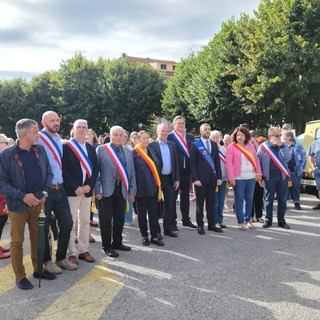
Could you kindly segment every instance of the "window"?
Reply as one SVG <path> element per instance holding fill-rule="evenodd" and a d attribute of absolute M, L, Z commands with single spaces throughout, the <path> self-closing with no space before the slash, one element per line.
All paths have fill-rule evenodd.
<path fill-rule="evenodd" d="M 320 129 L 318 129 L 320 128 L 316 129 L 316 133 L 315 137 L 316 141 L 318 139 L 320 139 Z"/>
<path fill-rule="evenodd" d="M 176 66 L 174 65 L 173 64 L 172 70 L 175 71 Z"/>
<path fill-rule="evenodd" d="M 167 69 L 167 65 L 165 64 L 161 64 L 160 67 L 161 70 L 166 70 Z"/>

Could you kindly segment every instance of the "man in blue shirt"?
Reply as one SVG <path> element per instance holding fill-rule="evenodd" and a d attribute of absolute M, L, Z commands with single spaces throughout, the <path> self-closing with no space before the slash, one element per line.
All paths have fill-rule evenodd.
<path fill-rule="evenodd" d="M 78 269 L 77 265 L 67 260 L 66 257 L 73 222 L 70 210 L 66 192 L 63 186 L 62 167 L 62 144 L 61 139 L 58 133 L 60 129 L 60 118 L 54 111 L 48 111 L 43 114 L 41 122 L 44 128 L 39 134 L 38 143 L 44 147 L 49 160 L 53 175 L 52 185 L 48 192 L 48 196 L 45 204 L 46 224 L 46 230 L 48 235 L 49 222 L 53 211 L 58 221 L 59 227 L 59 231 L 56 255 L 56 264 L 52 261 L 51 256 L 48 238 L 46 238 L 45 252 L 45 256 L 44 260 L 45 264 L 45 269 L 50 272 L 55 274 L 59 274 L 63 271 L 60 269 L 73 270 Z"/>
<path fill-rule="evenodd" d="M 179 187 L 180 179 L 180 175 L 177 151 L 176 144 L 172 142 L 167 140 L 169 132 L 168 125 L 165 123 L 160 123 L 157 128 L 157 140 L 150 143 L 149 147 L 154 150 L 160 161 L 160 168 L 158 168 L 159 174 L 160 172 L 161 186 L 164 197 L 165 212 L 163 218 L 163 222 L 164 234 L 173 237 L 177 237 L 177 233 L 172 228 L 171 224 L 174 220 L 175 210 L 175 192 Z"/>
<path fill-rule="evenodd" d="M 29 119 L 21 119 L 16 124 L 16 132 L 18 139 L 15 144 L 5 149 L 0 152 L 0 192 L 6 197 L 10 218 L 10 234 L 11 240 L 10 244 L 11 260 L 12 265 L 15 275 L 17 287 L 24 290 L 29 290 L 33 288 L 32 283 L 26 278 L 26 274 L 23 262 L 23 248 L 25 225 L 28 224 L 29 229 L 31 252 L 31 258 L 34 270 L 33 277 L 51 280 L 56 279 L 55 275 L 50 273 L 46 270 L 41 274 L 38 273 L 38 218 L 41 208 L 45 201 L 45 196 L 50 188 L 53 176 L 49 162 L 43 147 L 38 145 L 33 145 L 37 142 L 38 134 L 38 125 L 36 121 Z M 40 201 L 34 194 L 41 194 L 43 191 L 43 196 Z"/>

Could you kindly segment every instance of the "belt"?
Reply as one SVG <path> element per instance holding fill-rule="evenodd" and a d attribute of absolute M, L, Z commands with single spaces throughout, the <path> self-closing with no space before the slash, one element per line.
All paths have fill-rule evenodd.
<path fill-rule="evenodd" d="M 116 180 L 115 183 L 115 185 L 119 186 L 120 185 L 122 181 L 120 180 Z"/>
<path fill-rule="evenodd" d="M 63 183 L 55 185 L 52 185 L 52 189 L 55 190 L 59 190 L 63 189 Z"/>

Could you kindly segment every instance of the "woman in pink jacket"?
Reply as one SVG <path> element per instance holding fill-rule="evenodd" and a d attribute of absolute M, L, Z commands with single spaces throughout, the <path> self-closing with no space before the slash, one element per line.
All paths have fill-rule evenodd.
<path fill-rule="evenodd" d="M 239 127 L 234 130 L 232 137 L 233 142 L 227 147 L 226 156 L 226 166 L 228 178 L 229 181 L 234 190 L 236 214 L 240 230 L 244 231 L 254 226 L 250 223 L 255 185 L 255 180 L 261 181 L 261 170 L 259 160 L 256 154 L 254 145 L 250 142 L 251 136 L 247 128 Z M 245 202 L 245 211 L 244 208 L 244 200 Z"/>

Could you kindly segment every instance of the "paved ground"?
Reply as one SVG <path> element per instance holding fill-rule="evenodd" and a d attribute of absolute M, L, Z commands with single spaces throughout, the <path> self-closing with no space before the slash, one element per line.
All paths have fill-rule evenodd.
<path fill-rule="evenodd" d="M 43 281 L 41 288 L 37 288 L 37 280 L 31 279 L 36 288 L 27 292 L 15 288 L 12 271 L 8 261 L 0 260 L 0 319 L 10 320 L 39 319 L 210 319 L 320 319 L 320 261 L 319 257 L 320 237 L 320 211 L 314 211 L 310 208 L 318 202 L 314 197 L 303 195 L 301 204 L 304 210 L 300 211 L 292 210 L 293 206 L 290 202 L 286 218 L 292 229 L 284 230 L 276 226 L 265 230 L 256 222 L 255 229 L 242 232 L 237 229 L 235 216 L 231 211 L 225 211 L 225 221 L 229 228 L 221 235 L 207 230 L 205 236 L 200 236 L 196 232 L 180 228 L 180 236 L 174 240 L 165 236 L 165 246 L 161 248 L 152 245 L 148 247 L 142 246 L 137 222 L 131 227 L 125 227 L 124 242 L 134 249 L 130 252 L 121 252 L 118 259 L 107 258 L 101 250 L 101 244 L 98 229 L 91 228 L 92 233 L 98 241 L 90 247 L 90 251 L 96 259 L 97 263 L 89 264 L 81 261 L 79 270 L 71 272 L 66 271 L 54 281 Z M 25 263 L 30 276 L 32 272 L 27 243 L 25 243 Z M 8 243 L 9 225 L 6 225 L 2 243 Z M 195 205 L 192 204 L 191 216 L 194 222 Z"/>

